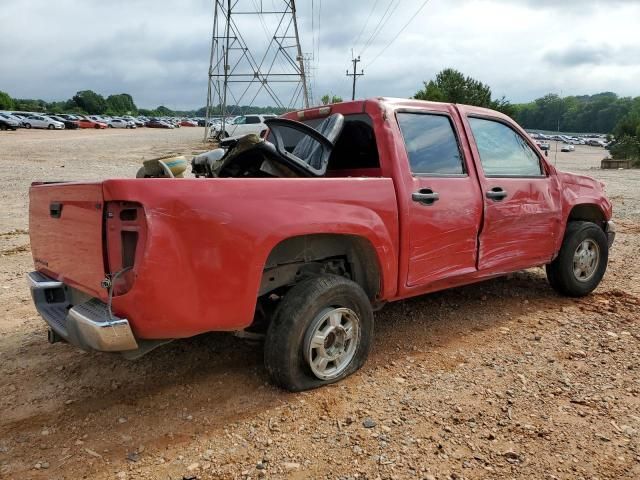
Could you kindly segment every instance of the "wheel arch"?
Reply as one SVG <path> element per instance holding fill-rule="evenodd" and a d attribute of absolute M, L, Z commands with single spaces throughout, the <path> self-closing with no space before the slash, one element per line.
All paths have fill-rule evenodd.
<path fill-rule="evenodd" d="M 598 205 L 593 203 L 579 203 L 581 204 L 574 205 L 570 211 L 567 219 L 567 223 L 573 221 L 588 221 L 596 224 L 604 229 L 607 219 L 606 215 L 602 208 Z"/>
<path fill-rule="evenodd" d="M 299 267 L 311 263 L 334 258 L 342 258 L 346 259 L 352 279 L 362 287 L 371 301 L 374 302 L 382 290 L 382 269 L 375 248 L 368 239 L 357 235 L 345 234 L 322 233 L 300 235 L 287 238 L 275 245 L 269 254 L 265 263 L 259 294 L 265 294 L 283 285 L 289 284 L 299 273 Z"/>

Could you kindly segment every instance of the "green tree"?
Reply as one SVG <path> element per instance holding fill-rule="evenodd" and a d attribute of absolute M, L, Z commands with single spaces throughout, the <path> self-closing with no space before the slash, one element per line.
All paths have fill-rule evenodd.
<path fill-rule="evenodd" d="M 76 106 L 90 114 L 103 114 L 107 108 L 107 104 L 105 100 L 101 95 L 96 93 L 91 90 L 84 90 L 76 93 L 72 99 Z"/>
<path fill-rule="evenodd" d="M 514 118 L 526 128 L 556 131 L 559 126 L 561 131 L 570 132 L 597 133 L 611 133 L 632 107 L 634 101 L 630 98 L 621 98 L 611 92 L 605 92 L 594 95 L 572 96 L 562 98 L 555 94 L 549 94 L 529 103 L 514 106 Z"/>
<path fill-rule="evenodd" d="M 463 74 L 455 69 L 448 68 L 438 73 L 435 79 L 428 82 L 424 82 L 424 88 L 416 93 L 414 98 L 422 100 L 441 101 L 471 105 L 483 107 L 492 107 L 491 91 L 490 87 L 477 80 Z"/>
<path fill-rule="evenodd" d="M 330 94 L 326 94 L 321 97 L 321 101 L 323 105 L 325 105 L 339 103 L 343 102 L 343 101 L 342 97 L 336 95 Z"/>
<path fill-rule="evenodd" d="M 131 95 L 125 93 L 119 94 L 109 95 L 106 100 L 107 108 L 107 112 L 113 115 L 136 114 L 138 110 L 135 104 Z"/>
<path fill-rule="evenodd" d="M 13 110 L 14 108 L 14 102 L 13 100 L 6 92 L 0 91 L 0 110 Z"/>

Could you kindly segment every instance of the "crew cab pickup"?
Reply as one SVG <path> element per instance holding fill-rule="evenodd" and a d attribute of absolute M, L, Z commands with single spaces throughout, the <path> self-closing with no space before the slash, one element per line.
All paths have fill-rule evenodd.
<path fill-rule="evenodd" d="M 268 137 L 247 136 L 192 162 L 193 178 L 174 178 L 169 167 L 139 178 L 67 183 L 33 183 L 30 189 L 30 235 L 35 271 L 28 275 L 35 305 L 50 328 L 49 341 L 63 340 L 84 349 L 119 352 L 132 359 L 165 342 L 213 331 L 251 332 L 264 337 L 265 366 L 273 383 L 295 392 L 340 380 L 363 366 L 373 338 L 373 312 L 389 302 L 489 279 L 530 267 L 545 266 L 550 286 L 565 296 L 585 296 L 594 290 L 604 276 L 615 232 L 611 206 L 600 183 L 590 178 L 557 171 L 527 134 L 508 117 L 497 112 L 469 106 L 385 98 L 377 98 L 297 111 L 265 122 L 269 129 Z"/>

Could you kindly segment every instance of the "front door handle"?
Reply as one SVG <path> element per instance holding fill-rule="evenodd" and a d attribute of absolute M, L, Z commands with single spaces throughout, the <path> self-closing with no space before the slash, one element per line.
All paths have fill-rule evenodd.
<path fill-rule="evenodd" d="M 412 194 L 412 200 L 421 204 L 429 206 L 434 204 L 435 202 L 439 200 L 439 194 L 428 188 L 422 189 Z"/>
<path fill-rule="evenodd" d="M 485 193 L 486 197 L 497 202 L 504 200 L 508 195 L 507 191 L 500 187 L 496 187 Z"/>

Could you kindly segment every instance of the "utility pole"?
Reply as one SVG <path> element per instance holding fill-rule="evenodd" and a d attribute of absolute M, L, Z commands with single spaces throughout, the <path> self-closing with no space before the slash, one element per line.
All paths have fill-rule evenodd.
<path fill-rule="evenodd" d="M 353 78 L 352 96 L 352 100 L 355 100 L 356 83 L 357 77 L 362 76 L 364 75 L 364 71 L 362 69 L 360 73 L 357 73 L 356 68 L 357 70 L 357 65 L 361 60 L 360 61 L 360 56 L 357 57 L 352 59 L 353 65 L 353 73 L 349 73 L 348 69 L 345 75 L 350 76 L 354 77 Z"/>

